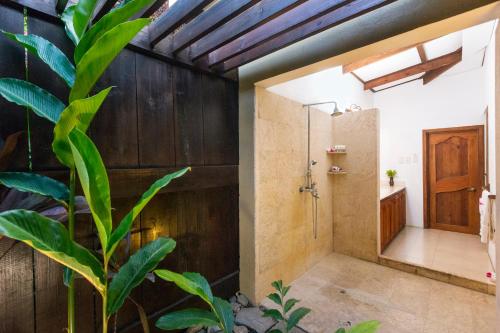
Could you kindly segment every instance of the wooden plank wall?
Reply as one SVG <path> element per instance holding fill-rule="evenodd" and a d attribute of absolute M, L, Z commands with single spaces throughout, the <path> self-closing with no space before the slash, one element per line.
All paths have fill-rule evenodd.
<path fill-rule="evenodd" d="M 161 192 L 144 211 L 134 226 L 130 248 L 131 252 L 160 235 L 167 235 L 177 239 L 177 249 L 160 266 L 179 271 L 196 271 L 207 277 L 219 295 L 227 298 L 238 289 L 239 273 L 238 214 L 238 103 L 237 83 L 189 69 L 178 67 L 126 49 L 112 65 L 98 85 L 98 89 L 116 85 L 88 132 L 98 146 L 109 169 L 113 198 L 114 216 L 117 222 L 128 211 L 151 182 L 166 173 L 188 165 L 193 167 L 193 171 Z M 0 261 L 0 333 L 46 333 L 61 332 L 66 324 L 66 289 L 62 283 L 62 268 L 22 244 L 16 244 Z M 142 304 L 151 318 L 151 327 L 159 315 L 169 309 L 183 307 L 193 302 L 187 295 L 166 283 L 147 281 L 133 292 L 134 299 Z M 66 174 L 51 152 L 52 124 L 29 113 L 31 136 L 33 169 L 65 180 Z M 5 138 L 8 134 L 23 130 L 25 134 L 15 157 L 12 170 L 28 170 L 27 127 L 27 112 L 0 98 L 0 137 Z M 100 299 L 86 282 L 78 279 L 78 333 L 99 332 Z M 64 101 L 69 91 L 62 81 L 44 64 L 29 55 L 27 67 L 29 80 L 45 88 Z M 24 50 L 0 36 L 0 77 L 25 78 Z M 28 30 L 52 41 L 69 55 L 72 48 L 60 25 L 45 21 L 28 13 Z M 112 321 L 120 332 L 142 332 L 135 307 L 129 301 Z M 23 12 L 0 5 L 0 29 L 19 33 L 23 31 Z M 95 231 L 89 218 L 85 217 L 78 220 L 77 237 L 84 246 L 97 246 Z M 125 257 L 129 252 L 122 248 L 120 254 Z"/>

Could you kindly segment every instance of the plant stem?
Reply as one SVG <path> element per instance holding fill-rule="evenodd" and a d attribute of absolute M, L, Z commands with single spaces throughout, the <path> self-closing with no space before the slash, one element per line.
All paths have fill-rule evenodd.
<path fill-rule="evenodd" d="M 70 169 L 70 192 L 68 212 L 68 226 L 70 239 L 74 241 L 75 217 L 75 199 L 76 177 L 76 172 L 74 167 Z M 74 272 L 72 272 L 71 275 L 68 288 L 68 329 L 69 333 L 75 333 L 76 329 L 75 326 L 75 299 L 74 276 Z"/>
<path fill-rule="evenodd" d="M 104 333 L 108 333 L 108 326 L 107 305 L 107 297 L 108 277 L 108 261 L 106 258 L 106 253 L 104 253 L 104 269 L 105 283 L 104 290 L 102 296 L 102 332 Z"/>

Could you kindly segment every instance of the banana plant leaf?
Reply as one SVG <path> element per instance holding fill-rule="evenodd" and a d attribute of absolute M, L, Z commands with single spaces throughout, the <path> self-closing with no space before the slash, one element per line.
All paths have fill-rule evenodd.
<path fill-rule="evenodd" d="M 75 128 L 70 135 L 70 143 L 72 152 L 82 188 L 91 210 L 98 233 L 102 248 L 106 249 L 107 245 L 112 229 L 111 200 L 108 176 L 104 164 L 96 146 L 84 133 Z"/>
<path fill-rule="evenodd" d="M 17 42 L 27 49 L 31 53 L 39 57 L 43 61 L 58 75 L 64 80 L 69 87 L 73 86 L 75 78 L 75 68 L 63 52 L 53 44 L 47 40 L 37 35 L 32 35 L 14 34 L 2 31 L 5 36 Z"/>
<path fill-rule="evenodd" d="M 96 113 L 99 109 L 112 88 L 111 87 L 102 91 L 96 95 L 89 98 L 74 101 L 62 112 L 59 120 L 54 129 L 54 139 L 52 144 L 52 148 L 58 159 L 62 164 L 70 168 L 74 166 L 73 154 L 72 153 L 68 138 L 70 133 L 75 127 L 85 133 L 90 125 Z"/>
<path fill-rule="evenodd" d="M 210 287 L 206 279 L 199 274 L 195 273 L 186 272 L 182 274 L 163 269 L 159 270 L 155 270 L 155 274 L 164 280 L 175 283 L 178 287 L 187 292 L 193 295 L 195 295 L 203 299 L 207 304 L 212 304 L 214 300 Z"/>
<path fill-rule="evenodd" d="M 116 9 L 111 11 L 105 15 L 87 31 L 76 47 L 74 54 L 74 60 L 77 65 L 84 55 L 95 43 L 103 35 L 118 25 L 124 23 L 146 6 L 150 5 L 155 0 L 133 0 Z"/>
<path fill-rule="evenodd" d="M 219 326 L 218 319 L 212 312 L 206 310 L 193 308 L 194 309 L 187 309 L 174 312 L 165 315 L 158 319 L 155 325 L 159 328 L 163 330 L 174 330 L 185 329 L 197 326 L 208 327 Z"/>
<path fill-rule="evenodd" d="M 223 331 L 226 333 L 232 333 L 234 325 L 234 320 L 232 308 L 229 302 L 217 297 L 214 297 L 213 306 L 215 312 L 220 322 L 223 326 Z"/>
<path fill-rule="evenodd" d="M 29 82 L 17 79 L 9 78 L 0 78 L 0 94 L 7 100 L 16 104 L 30 109 L 39 116 L 45 118 L 54 123 L 56 123 L 65 107 L 65 105 L 57 98 L 45 90 Z"/>
<path fill-rule="evenodd" d="M 73 28 L 77 38 L 78 43 L 85 33 L 91 22 L 95 8 L 97 4 L 98 0 L 79 0 L 76 4 L 74 8 L 73 19 Z"/>
<path fill-rule="evenodd" d="M 97 41 L 85 54 L 77 65 L 76 81 L 70 93 L 70 102 L 84 98 L 89 94 L 97 81 L 111 63 L 122 50 L 136 35 L 142 29 L 151 22 L 150 19 L 139 19 L 132 21 L 126 22 L 118 25 L 100 37 Z"/>
<path fill-rule="evenodd" d="M 111 256 L 121 240 L 125 237 L 132 227 L 133 222 L 143 209 L 157 193 L 174 179 L 181 177 L 191 169 L 189 168 L 185 168 L 181 170 L 170 174 L 158 180 L 142 195 L 140 199 L 130 212 L 124 217 L 117 228 L 113 232 L 110 238 L 107 249 L 107 257 Z"/>
<path fill-rule="evenodd" d="M 61 20 L 65 23 L 65 30 L 67 35 L 74 44 L 77 45 L 79 41 L 79 39 L 75 31 L 73 23 L 73 18 L 75 11 L 76 5 L 74 4 L 72 5 L 71 5 L 66 8 L 61 16 Z"/>
<path fill-rule="evenodd" d="M 99 292 L 103 292 L 105 279 L 103 270 L 100 261 L 86 249 L 70 239 L 69 235 L 65 227 L 60 223 L 45 217 L 35 212 L 23 210 L 12 210 L 0 214 L 0 234 L 16 240 L 22 241 L 41 253 L 62 264 L 74 270 L 87 279 Z"/>
<path fill-rule="evenodd" d="M 0 184 L 10 188 L 14 188 L 23 192 L 30 192 L 51 198 L 64 204 L 69 198 L 69 190 L 65 184 L 45 176 L 33 173 L 15 172 L 2 172 L 0 175 Z"/>
<path fill-rule="evenodd" d="M 173 239 L 161 237 L 148 244 L 139 250 L 122 266 L 109 285 L 107 311 L 108 316 L 114 314 L 123 304 L 125 300 L 129 295 L 131 291 L 143 281 L 148 273 L 154 269 L 165 257 L 168 254 L 174 250 L 176 244 Z"/>

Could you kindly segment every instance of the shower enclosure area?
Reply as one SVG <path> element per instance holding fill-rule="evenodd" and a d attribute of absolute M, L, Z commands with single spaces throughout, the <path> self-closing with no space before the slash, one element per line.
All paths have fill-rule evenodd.
<path fill-rule="evenodd" d="M 241 243 L 253 245 L 255 252 L 255 261 L 247 271 L 256 275 L 242 274 L 242 289 L 246 285 L 245 278 L 254 279 L 255 290 L 242 290 L 255 300 L 261 301 L 270 290 L 270 284 L 273 280 L 282 279 L 286 282 L 291 282 L 307 271 L 320 260 L 334 251 L 338 245 L 339 252 L 349 254 L 359 248 L 357 255 L 370 260 L 373 254 L 377 255 L 376 235 L 377 221 L 377 205 L 370 209 L 363 209 L 361 198 L 367 202 L 376 202 L 378 194 L 377 171 L 377 113 L 374 109 L 333 118 L 331 114 L 335 107 L 333 102 L 328 112 L 317 110 L 314 105 L 308 107 L 262 88 L 256 87 L 255 150 L 255 236 L 249 240 L 245 234 L 241 235 Z M 346 145 L 347 153 L 336 155 L 328 154 L 327 149 L 334 145 Z M 333 164 L 345 167 L 346 174 L 330 174 L 329 170 Z M 362 174 L 365 168 L 373 169 L 374 184 Z M 350 133 L 364 132 L 360 137 L 367 142 L 358 142 Z M 367 195 L 374 195 L 373 200 L 368 200 Z M 373 226 L 367 222 L 374 217 Z M 368 150 L 375 150 L 372 155 Z"/>

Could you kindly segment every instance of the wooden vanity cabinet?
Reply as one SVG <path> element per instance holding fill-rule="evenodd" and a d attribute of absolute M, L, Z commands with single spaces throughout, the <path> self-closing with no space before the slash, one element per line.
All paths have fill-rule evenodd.
<path fill-rule="evenodd" d="M 404 188 L 403 190 L 396 192 L 380 201 L 380 220 L 381 226 L 380 230 L 381 236 L 381 248 L 382 253 L 390 243 L 399 233 L 404 227 L 406 223 L 406 192 Z"/>

